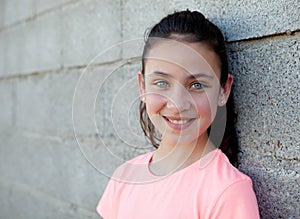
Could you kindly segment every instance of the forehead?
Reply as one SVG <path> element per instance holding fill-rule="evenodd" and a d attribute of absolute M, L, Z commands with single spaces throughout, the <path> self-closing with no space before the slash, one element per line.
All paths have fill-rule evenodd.
<path fill-rule="evenodd" d="M 190 43 L 167 39 L 162 39 L 158 38 L 160 39 L 155 39 L 155 41 L 151 43 L 151 47 L 148 51 L 145 57 L 145 73 L 149 72 L 156 70 L 165 70 L 159 68 L 179 68 L 191 74 L 200 73 L 204 73 L 210 74 L 214 76 L 220 77 L 220 62 L 218 57 L 216 53 L 209 48 L 203 43 L 195 42 L 197 43 Z"/>

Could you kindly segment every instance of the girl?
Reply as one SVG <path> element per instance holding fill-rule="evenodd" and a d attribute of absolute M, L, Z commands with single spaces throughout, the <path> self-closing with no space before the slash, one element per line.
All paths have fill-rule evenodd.
<path fill-rule="evenodd" d="M 237 164 L 237 156 L 238 150 L 234 127 L 234 112 L 230 93 L 233 80 L 233 76 L 229 74 L 224 39 L 220 30 L 200 13 L 187 10 L 169 15 L 163 19 L 151 29 L 147 37 L 142 58 L 142 69 L 138 74 L 138 81 L 140 92 L 140 117 L 142 129 L 156 150 L 152 152 L 139 156 L 127 162 L 116 170 L 105 191 L 97 207 L 98 213 L 105 219 L 191 219 L 195 218 L 208 219 L 214 218 L 227 219 L 252 219 L 259 218 L 257 203 L 250 178 L 237 170 L 232 164 Z"/>

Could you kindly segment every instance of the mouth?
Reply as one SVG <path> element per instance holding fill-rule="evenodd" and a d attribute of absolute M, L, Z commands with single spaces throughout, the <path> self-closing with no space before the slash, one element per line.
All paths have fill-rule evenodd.
<path fill-rule="evenodd" d="M 172 127 L 173 129 L 180 130 L 184 129 L 191 125 L 191 123 L 196 119 L 194 118 L 185 118 L 175 117 L 171 117 L 163 116 L 163 118 L 167 121 L 168 125 Z"/>
<path fill-rule="evenodd" d="M 181 119 L 179 120 L 175 120 L 166 118 L 168 121 L 174 124 L 178 124 L 182 125 L 187 123 L 189 120 L 181 120 Z"/>

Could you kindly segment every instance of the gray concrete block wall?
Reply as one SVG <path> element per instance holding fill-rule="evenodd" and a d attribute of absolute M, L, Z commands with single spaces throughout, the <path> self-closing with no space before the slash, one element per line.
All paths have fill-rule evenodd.
<path fill-rule="evenodd" d="M 231 69 L 236 77 L 235 89 L 234 90 L 237 103 L 236 109 L 238 116 L 238 130 L 241 148 L 242 149 L 240 169 L 252 177 L 257 195 L 260 205 L 261 214 L 268 218 L 292 218 L 299 214 L 299 159 L 300 155 L 299 114 L 299 79 L 300 66 L 299 60 L 300 33 L 291 35 L 279 36 L 245 42 L 241 42 L 230 44 L 230 57 L 232 65 Z"/>
<path fill-rule="evenodd" d="M 134 59 L 141 54 L 144 31 L 168 13 L 188 8 L 192 10 L 200 10 L 224 31 L 228 44 L 231 69 L 236 79 L 234 88 L 238 117 L 237 126 L 242 153 L 240 169 L 251 176 L 258 199 L 262 218 L 299 218 L 299 121 L 299 74 L 300 70 L 299 55 L 299 20 L 300 8 L 296 1 L 277 1 L 259 0 L 239 1 L 233 0 L 221 1 L 183 0 L 146 2 L 133 0 L 100 0 L 73 0 L 53 1 L 30 0 L 22 1 L 0 0 L 0 99 L 1 103 L 0 124 L 0 191 L 0 218 L 99 218 L 95 211 L 95 207 L 114 168 L 123 161 L 150 149 L 138 129 L 136 105 L 138 97 L 135 76 L 140 67 L 139 59 Z M 78 91 L 76 106 L 72 106 L 76 86 Z M 83 80 L 85 84 L 79 84 L 79 79 Z"/>

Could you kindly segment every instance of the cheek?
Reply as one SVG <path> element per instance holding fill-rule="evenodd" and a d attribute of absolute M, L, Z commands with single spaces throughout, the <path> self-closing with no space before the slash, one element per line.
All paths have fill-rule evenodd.
<path fill-rule="evenodd" d="M 166 102 L 166 101 L 164 97 L 158 94 L 148 94 L 146 97 L 146 105 L 147 111 L 149 115 L 156 114 L 162 109 Z"/>
<path fill-rule="evenodd" d="M 204 95 L 195 99 L 194 98 L 195 106 L 196 110 L 198 114 L 201 118 L 206 120 L 212 122 L 216 114 L 217 108 L 217 99 L 216 95 L 212 95 L 208 94 L 206 95 Z"/>

